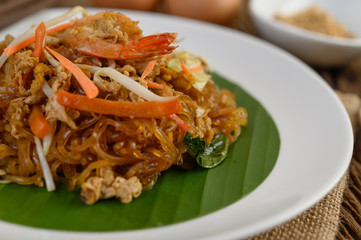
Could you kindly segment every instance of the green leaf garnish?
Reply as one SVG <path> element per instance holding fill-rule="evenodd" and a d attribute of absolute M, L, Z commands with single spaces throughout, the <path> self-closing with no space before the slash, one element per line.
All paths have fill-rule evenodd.
<path fill-rule="evenodd" d="M 199 137 L 193 138 L 193 135 L 189 132 L 187 132 L 185 137 L 183 141 L 187 149 L 188 154 L 194 158 L 197 158 L 199 155 L 204 153 L 206 148 L 206 142 Z"/>
<path fill-rule="evenodd" d="M 221 133 L 215 136 L 209 145 L 205 144 L 207 143 L 199 137 L 193 138 L 191 133 L 187 132 L 187 133 L 184 139 L 184 143 L 187 149 L 187 151 L 192 157 L 196 159 L 197 163 L 202 167 L 207 168 L 212 168 L 216 166 L 222 162 L 226 158 L 229 144 L 228 138 Z"/>

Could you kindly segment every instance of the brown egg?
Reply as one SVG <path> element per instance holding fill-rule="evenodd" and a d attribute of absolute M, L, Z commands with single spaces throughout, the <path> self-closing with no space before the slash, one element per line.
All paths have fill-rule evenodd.
<path fill-rule="evenodd" d="M 154 10 L 159 0 L 93 0 L 93 2 L 96 7 L 115 8 L 129 9 L 138 10 L 149 11 Z"/>
<path fill-rule="evenodd" d="M 211 22 L 225 25 L 230 23 L 237 13 L 243 0 L 165 0 L 164 5 L 166 11 L 171 14 L 192 18 Z"/>

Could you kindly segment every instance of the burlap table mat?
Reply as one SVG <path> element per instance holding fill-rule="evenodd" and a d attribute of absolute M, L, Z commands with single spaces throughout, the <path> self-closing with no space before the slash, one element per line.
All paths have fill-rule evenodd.
<path fill-rule="evenodd" d="M 338 230 L 341 205 L 343 198 L 343 194 L 347 181 L 346 174 L 329 194 L 313 207 L 290 221 L 284 224 L 249 239 L 256 240 L 291 239 L 334 239 Z"/>
<path fill-rule="evenodd" d="M 315 69 L 336 91 L 344 105 L 351 119 L 355 135 L 355 146 L 354 157 L 348 170 L 337 185 L 318 203 L 300 215 L 289 221 L 266 232 L 257 235 L 251 238 L 251 240 L 296 239 L 361 239 L 361 155 L 361 135 L 359 129 L 361 118 L 361 58 L 351 62 L 345 66 L 337 69 Z M 232 27 L 255 36 L 259 36 L 253 24 L 248 11 L 248 0 L 243 0 L 237 17 L 234 21 Z"/>

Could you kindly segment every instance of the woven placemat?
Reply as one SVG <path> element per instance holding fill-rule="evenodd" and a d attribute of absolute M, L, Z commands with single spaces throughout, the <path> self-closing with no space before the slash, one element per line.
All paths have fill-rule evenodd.
<path fill-rule="evenodd" d="M 347 181 L 347 173 L 333 189 L 330 193 L 314 206 L 300 215 L 284 224 L 276 227 L 264 233 L 262 233 L 250 239 L 255 240 L 266 240 L 283 239 L 287 240 L 296 239 L 334 239 L 338 231 L 340 210 L 343 198 L 343 194 Z"/>

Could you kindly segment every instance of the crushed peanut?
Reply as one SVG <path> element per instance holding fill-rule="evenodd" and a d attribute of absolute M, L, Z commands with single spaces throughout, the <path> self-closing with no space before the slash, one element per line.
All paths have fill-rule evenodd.
<path fill-rule="evenodd" d="M 288 24 L 314 32 L 331 36 L 335 37 L 348 38 L 353 38 L 355 37 L 330 14 L 330 13 L 323 10 L 317 6 L 313 6 L 303 11 L 301 11 L 293 15 L 288 16 L 281 14 L 276 14 L 275 17 L 278 20 Z"/>

